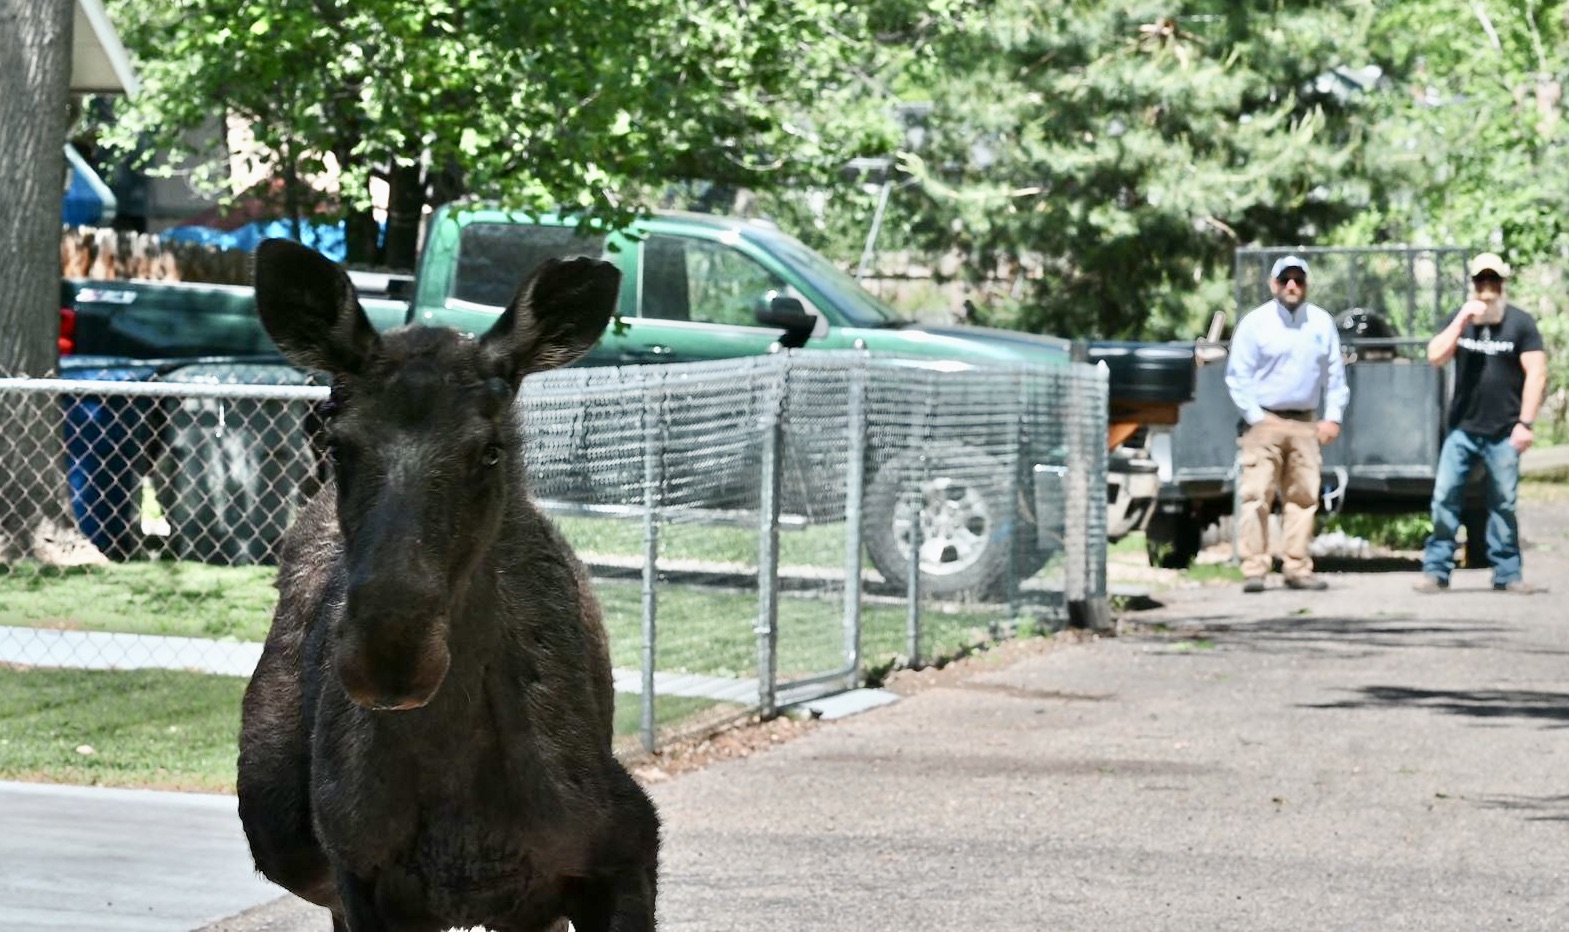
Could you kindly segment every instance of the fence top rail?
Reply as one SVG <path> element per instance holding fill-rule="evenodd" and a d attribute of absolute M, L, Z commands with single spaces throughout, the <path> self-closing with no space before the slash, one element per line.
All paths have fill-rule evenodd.
<path fill-rule="evenodd" d="M 155 382 L 99 381 L 40 378 L 0 378 L 0 393 L 88 395 L 103 396 L 205 398 L 247 400 L 322 401 L 328 398 L 331 389 L 325 386 L 287 385 L 227 384 L 192 382 Z"/>
<path fill-rule="evenodd" d="M 573 368 L 537 374 L 525 380 L 521 397 L 524 401 L 568 393 L 611 391 L 660 386 L 672 390 L 755 380 L 759 375 L 787 371 L 853 371 L 903 373 L 910 377 L 940 380 L 948 377 L 997 378 L 1017 376 L 1074 382 L 1086 379 L 1104 382 L 1108 376 L 1103 367 L 1086 363 L 1042 365 L 917 357 L 850 350 L 790 351 L 758 357 L 643 366 Z M 316 402 L 327 399 L 330 389 L 324 385 L 285 385 L 206 381 L 103 381 L 80 379 L 0 377 L 0 393 L 39 393 L 128 397 L 236 399 Z"/>

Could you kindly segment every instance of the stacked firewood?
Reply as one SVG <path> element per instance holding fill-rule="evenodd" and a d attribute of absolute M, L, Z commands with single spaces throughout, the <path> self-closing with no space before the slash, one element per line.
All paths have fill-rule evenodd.
<path fill-rule="evenodd" d="M 163 239 L 156 235 L 103 228 L 67 227 L 63 229 L 61 245 L 62 276 L 66 277 L 111 280 L 135 279 L 233 284 L 249 284 L 247 256 L 242 250 L 228 250 L 192 243 Z"/>

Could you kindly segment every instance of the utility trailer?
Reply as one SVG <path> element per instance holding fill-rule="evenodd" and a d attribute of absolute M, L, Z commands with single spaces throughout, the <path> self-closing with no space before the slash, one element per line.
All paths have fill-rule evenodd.
<path fill-rule="evenodd" d="M 1234 261 L 1236 312 L 1228 322 L 1221 313 L 1198 348 L 1199 367 L 1194 400 L 1182 407 L 1176 426 L 1150 440 L 1162 478 L 1159 500 L 1145 532 L 1152 565 L 1185 568 L 1203 547 L 1206 530 L 1234 513 L 1237 490 L 1237 442 L 1243 417 L 1231 399 L 1225 383 L 1228 337 L 1241 317 L 1270 298 L 1269 273 L 1275 260 L 1286 255 L 1297 255 L 1309 264 L 1307 300 L 1331 312 L 1339 330 L 1351 399 L 1339 439 L 1324 449 L 1322 513 L 1398 514 L 1428 512 L 1452 389 L 1452 365 L 1439 370 L 1427 362 L 1425 348 L 1429 339 L 1466 298 L 1468 251 L 1460 247 L 1278 247 L 1237 249 Z M 1481 508 L 1467 507 L 1468 539 L 1481 544 Z M 1468 560 L 1480 555 L 1468 547 Z"/>

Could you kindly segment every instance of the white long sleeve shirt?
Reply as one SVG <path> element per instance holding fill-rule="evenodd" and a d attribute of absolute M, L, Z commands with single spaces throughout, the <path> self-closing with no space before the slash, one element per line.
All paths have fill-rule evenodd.
<path fill-rule="evenodd" d="M 1324 309 L 1306 302 L 1291 312 L 1274 299 L 1246 314 L 1233 333 L 1226 376 L 1229 393 L 1249 425 L 1262 421 L 1267 410 L 1319 410 L 1322 404 L 1321 419 L 1340 423 L 1350 399 L 1338 333 L 1332 316 Z"/>

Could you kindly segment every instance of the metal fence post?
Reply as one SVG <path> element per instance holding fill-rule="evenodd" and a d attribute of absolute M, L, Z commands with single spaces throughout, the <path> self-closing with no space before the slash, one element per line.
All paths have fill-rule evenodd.
<path fill-rule="evenodd" d="M 1105 438 L 1092 436 L 1091 425 L 1098 422 L 1091 415 L 1093 408 L 1084 401 L 1092 386 L 1083 385 L 1090 373 L 1098 377 L 1100 372 L 1087 366 L 1075 365 L 1069 376 L 1068 418 L 1069 422 L 1068 487 L 1065 527 L 1066 570 L 1065 593 L 1070 625 L 1095 629 L 1110 627 L 1110 610 L 1104 594 L 1092 579 L 1093 569 L 1090 509 L 1094 506 L 1095 496 L 1091 496 L 1091 479 L 1096 470 L 1096 452 L 1092 444 L 1105 444 Z M 1104 535 L 1098 545 L 1104 553 Z M 1095 393 L 1097 401 L 1104 405 L 1104 400 Z"/>
<path fill-rule="evenodd" d="M 641 736 L 644 749 L 651 752 L 656 746 L 655 687 L 657 599 L 656 586 L 658 567 L 659 525 L 658 511 L 662 496 L 664 408 L 663 372 L 656 376 L 660 388 L 647 394 L 643 408 L 644 452 L 644 543 L 641 602 L 642 651 L 641 656 Z"/>
<path fill-rule="evenodd" d="M 1022 608 L 1022 580 L 1019 572 L 1021 548 L 1027 546 L 1024 536 L 1027 523 L 1024 519 L 1023 492 L 1021 477 L 1022 470 L 1028 468 L 1030 436 L 1028 430 L 1028 405 L 1026 372 L 1021 368 L 1014 368 L 1013 375 L 1016 390 L 1013 394 L 1019 406 L 1014 418 L 1013 458 L 1009 497 L 1011 503 L 1010 528 L 1006 577 L 1006 592 L 1010 622 L 1019 620 Z M 1001 625 L 994 619 L 989 625 L 991 637 L 995 639 L 1001 636 Z M 1037 533 L 1041 516 L 1037 514 Z"/>
<path fill-rule="evenodd" d="M 922 543 L 920 512 L 923 502 L 918 490 L 914 493 L 904 493 L 912 504 L 912 518 L 910 536 L 911 549 L 907 573 L 907 654 L 909 667 L 915 668 L 920 664 L 920 550 Z"/>
<path fill-rule="evenodd" d="M 781 503 L 784 420 L 784 408 L 791 362 L 788 354 L 775 355 L 775 378 L 769 388 L 773 395 L 766 400 L 763 438 L 759 533 L 759 608 L 755 632 L 757 636 L 759 706 L 762 717 L 771 717 L 777 712 L 778 576 L 779 522 Z"/>
<path fill-rule="evenodd" d="M 864 355 L 850 366 L 847 403 L 847 437 L 846 492 L 845 513 L 846 527 L 844 611 L 844 647 L 847 670 L 846 688 L 854 688 L 860 685 L 862 582 L 862 533 L 867 419 L 865 405 L 867 368 Z"/>
<path fill-rule="evenodd" d="M 922 513 L 925 506 L 924 484 L 929 478 L 929 460 L 926 454 L 928 425 L 934 404 L 932 376 L 927 374 L 923 406 L 913 426 L 912 449 L 919 451 L 914 489 L 901 490 L 901 496 L 910 503 L 910 553 L 907 574 L 907 651 L 909 665 L 913 668 L 919 665 L 921 656 L 920 567 L 921 547 L 923 543 Z"/>
<path fill-rule="evenodd" d="M 1065 407 L 1067 430 L 1067 442 L 1064 499 L 1064 554 L 1065 564 L 1064 595 L 1071 622 L 1077 605 L 1082 605 L 1086 595 L 1087 565 L 1087 515 L 1086 476 L 1088 467 L 1083 449 L 1083 410 L 1078 383 L 1084 374 L 1082 364 L 1075 363 L 1061 383 L 1066 390 Z"/>

